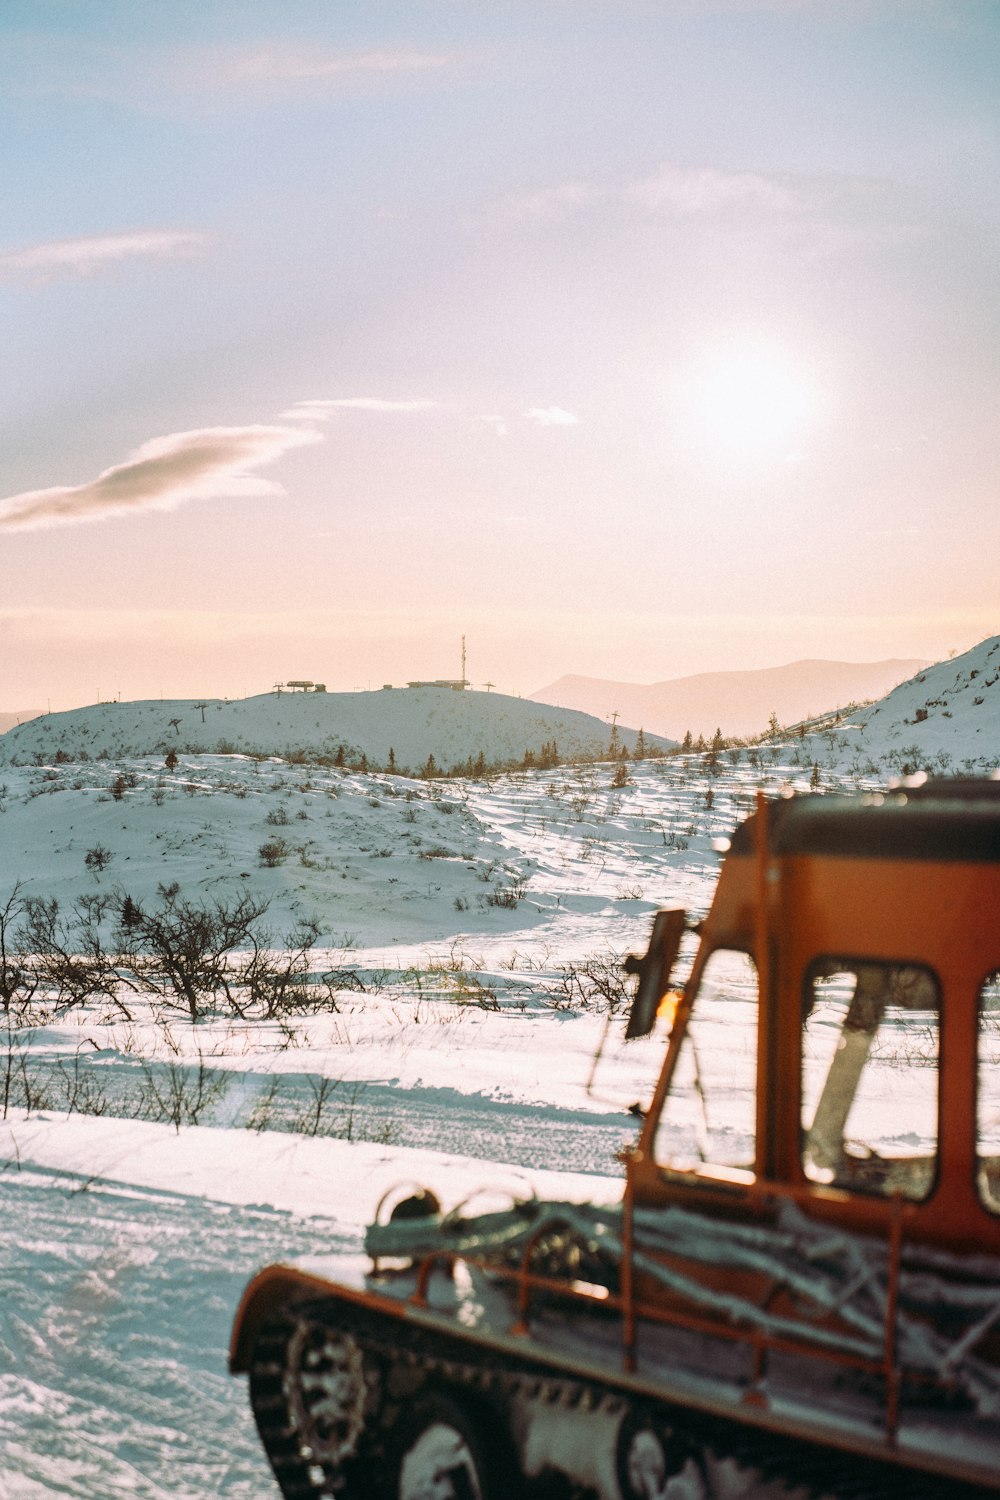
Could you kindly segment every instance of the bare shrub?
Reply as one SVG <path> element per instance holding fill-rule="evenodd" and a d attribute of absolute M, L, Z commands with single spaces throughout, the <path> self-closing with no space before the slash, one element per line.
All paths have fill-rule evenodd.
<path fill-rule="evenodd" d="M 266 1091 L 256 1099 L 247 1121 L 247 1128 L 259 1133 L 269 1128 L 274 1117 L 275 1105 L 280 1089 L 280 1078 L 276 1075 L 272 1075 Z"/>
<path fill-rule="evenodd" d="M 187 1065 L 179 1061 L 172 1061 L 156 1066 L 144 1062 L 142 1066 L 145 1082 L 144 1092 L 147 1117 L 156 1121 L 170 1121 L 178 1134 L 181 1126 L 199 1124 L 205 1111 L 222 1097 L 228 1085 L 228 1075 L 210 1070 L 203 1054 L 199 1051 L 197 1065 Z"/>
<path fill-rule="evenodd" d="M 108 895 L 84 895 L 64 914 L 56 898 L 31 897 L 25 901 L 25 919 L 21 940 L 31 956 L 31 964 L 40 989 L 59 1006 L 82 1004 L 95 999 L 110 999 L 131 1020 L 128 1010 L 120 995 L 123 981 L 118 969 L 117 956 L 107 950 L 102 935 L 102 923 L 114 899 Z"/>
<path fill-rule="evenodd" d="M 259 846 L 258 853 L 261 863 L 264 867 L 273 868 L 280 866 L 288 857 L 291 851 L 290 846 L 286 840 L 280 838 L 270 840 Z"/>
<path fill-rule="evenodd" d="M 334 1133 L 325 1120 L 326 1109 L 340 1081 L 325 1076 L 317 1077 L 307 1076 L 306 1081 L 312 1097 L 308 1105 L 295 1118 L 291 1127 L 294 1132 L 310 1136 L 327 1135 Z"/>
<path fill-rule="evenodd" d="M 77 1112 L 91 1116 L 103 1116 L 109 1111 L 110 1103 L 101 1080 L 83 1065 L 80 1045 L 75 1051 L 72 1063 L 58 1062 L 54 1070 L 58 1084 L 63 1093 L 63 1106 L 67 1113 Z"/>
<path fill-rule="evenodd" d="M 339 1001 L 343 992 L 363 993 L 367 990 L 380 995 L 388 979 L 388 970 L 377 970 L 369 974 L 367 986 L 356 970 L 339 967 L 324 971 L 316 976 L 317 995 L 311 998 L 311 1004 L 338 1014 L 340 1010 Z"/>
<path fill-rule="evenodd" d="M 18 1063 L 22 1049 L 21 1037 L 16 1036 L 9 1021 L 6 1027 L 5 1047 L 0 1064 L 0 1095 L 2 1095 L 2 1117 L 6 1120 L 10 1106 L 18 1103 L 15 1091 L 15 1085 Z"/>
<path fill-rule="evenodd" d="M 493 886 L 483 897 L 483 904 L 488 907 L 508 909 L 515 909 L 525 893 L 527 882 L 523 877 L 519 877 L 510 884 Z"/>
<path fill-rule="evenodd" d="M 201 905 L 183 899 L 178 884 L 158 886 L 158 904 L 146 909 L 124 895 L 117 900 L 118 932 L 122 961 L 145 989 L 177 998 L 185 1006 L 194 1025 L 209 1002 L 222 994 L 236 1011 L 240 1011 L 232 990 L 239 971 L 229 961 L 236 950 L 248 946 L 253 952 L 260 940 L 257 928 L 270 903 L 245 892 L 230 904 L 220 899 Z"/>
<path fill-rule="evenodd" d="M 54 1107 L 52 1097 L 38 1070 L 29 1066 L 30 1045 L 26 1044 L 7 1023 L 4 1052 L 0 1057 L 0 1091 L 3 1101 L 2 1112 L 5 1119 L 11 1107 L 24 1108 L 27 1114 Z"/>
<path fill-rule="evenodd" d="M 0 1000 L 5 1016 L 9 1019 L 13 1011 L 22 1012 L 30 1003 L 38 984 L 37 975 L 33 972 L 18 931 L 15 926 L 24 915 L 25 901 L 22 895 L 22 882 L 16 881 L 6 901 L 0 908 Z"/>
<path fill-rule="evenodd" d="M 272 949 L 268 935 L 251 930 L 248 934 L 250 949 L 247 959 L 235 969 L 234 981 L 243 998 L 236 1008 L 253 1007 L 269 1019 L 277 1015 L 306 1009 L 311 1004 L 310 971 L 312 950 L 319 935 L 319 924 L 313 919 L 304 920 L 286 937 L 283 949 Z"/>
<path fill-rule="evenodd" d="M 549 994 L 551 1002 L 556 1009 L 595 1008 L 615 1014 L 627 1008 L 631 1001 L 630 987 L 622 963 L 622 956 L 611 951 L 588 955 L 581 960 L 563 963 L 557 968 L 558 988 Z"/>

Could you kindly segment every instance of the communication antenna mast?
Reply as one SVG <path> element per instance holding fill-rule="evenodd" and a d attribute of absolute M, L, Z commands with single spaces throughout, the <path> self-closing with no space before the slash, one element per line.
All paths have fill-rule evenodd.
<path fill-rule="evenodd" d="M 465 635 L 463 634 L 461 638 L 461 684 L 463 689 L 467 686 L 466 678 L 466 652 Z"/>

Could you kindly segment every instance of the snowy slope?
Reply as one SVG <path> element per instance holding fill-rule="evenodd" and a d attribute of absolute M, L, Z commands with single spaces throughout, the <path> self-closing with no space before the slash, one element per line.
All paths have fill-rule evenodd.
<path fill-rule="evenodd" d="M 365 756 L 371 765 L 386 766 L 391 748 L 397 768 L 418 770 L 432 754 L 443 771 L 482 755 L 489 765 L 520 763 L 528 750 L 537 755 L 545 743 L 555 740 L 562 758 L 595 757 L 608 750 L 610 726 L 587 714 L 500 694 L 426 687 L 354 693 L 270 693 L 243 700 L 112 702 L 40 717 L 13 729 L 0 738 L 0 764 L 55 758 L 131 757 L 186 751 L 334 757 L 342 746 L 349 761 Z M 636 741 L 633 731 L 619 729 L 619 738 L 630 750 Z"/>
<path fill-rule="evenodd" d="M 942 774 L 982 774 L 1000 767 L 1000 635 L 988 638 L 966 653 L 920 671 L 875 704 L 830 724 L 822 734 L 808 736 L 806 747 L 823 765 L 846 767 L 853 765 L 885 775 L 921 771 Z"/>
<path fill-rule="evenodd" d="M 56 898 L 64 911 L 83 898 L 120 889 L 142 903 L 155 897 L 157 885 L 178 882 L 186 899 L 231 901 L 245 891 L 269 900 L 268 923 L 279 940 L 301 918 L 317 920 L 324 945 L 341 946 L 347 936 L 364 946 L 439 940 L 460 931 L 497 933 L 533 927 L 574 911 L 613 911 L 620 892 L 644 892 L 655 903 L 679 862 L 715 865 L 709 837 L 732 822 L 734 801 L 746 797 L 738 780 L 720 786 L 711 819 L 690 809 L 683 765 L 667 760 L 633 766 L 628 786 L 614 788 L 614 768 L 604 764 L 504 776 L 491 783 L 461 780 L 423 781 L 229 756 L 182 756 L 172 775 L 159 758 L 6 768 L 0 781 L 0 906 L 17 880 L 25 896 Z M 279 843 L 284 850 L 273 865 L 264 864 L 261 849 Z M 87 855 L 96 848 L 105 851 L 102 869 L 87 865 Z M 623 909 L 636 912 L 634 894 Z"/>

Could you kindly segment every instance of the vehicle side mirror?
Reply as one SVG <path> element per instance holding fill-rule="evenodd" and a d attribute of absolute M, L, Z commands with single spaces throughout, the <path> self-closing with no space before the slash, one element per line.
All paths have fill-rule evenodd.
<path fill-rule="evenodd" d="M 648 1035 L 653 1030 L 659 1005 L 669 986 L 672 969 L 677 958 L 686 924 L 686 910 L 679 908 L 658 911 L 655 916 L 649 946 L 645 956 L 627 955 L 623 964 L 626 973 L 638 975 L 638 982 L 625 1034 L 626 1041 Z"/>

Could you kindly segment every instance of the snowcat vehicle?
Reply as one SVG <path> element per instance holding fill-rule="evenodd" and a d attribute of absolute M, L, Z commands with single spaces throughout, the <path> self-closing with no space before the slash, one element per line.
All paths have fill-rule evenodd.
<path fill-rule="evenodd" d="M 413 1194 L 369 1228 L 370 1273 L 355 1282 L 321 1260 L 265 1268 L 248 1286 L 234 1326 L 231 1369 L 248 1373 L 253 1413 L 285 1500 L 520 1500 L 730 1500 L 734 1497 L 959 1497 L 1000 1493 L 1000 780 L 939 780 L 878 794 L 765 799 L 733 835 L 683 989 L 672 978 L 688 923 L 682 910 L 657 913 L 648 954 L 628 963 L 639 979 L 626 1035 L 665 1031 L 665 1057 L 634 1148 L 624 1152 L 624 1195 L 617 1206 L 531 1201 L 475 1216 L 442 1213 L 432 1194 Z"/>

